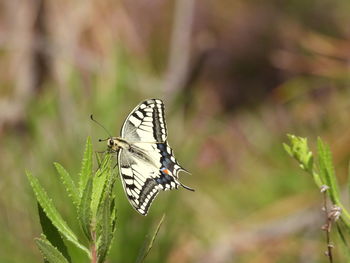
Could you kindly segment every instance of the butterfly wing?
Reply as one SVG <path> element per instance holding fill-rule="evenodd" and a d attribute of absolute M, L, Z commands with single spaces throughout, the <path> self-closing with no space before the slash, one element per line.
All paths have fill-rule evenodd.
<path fill-rule="evenodd" d="M 121 132 L 121 137 L 129 142 L 164 142 L 167 138 L 167 131 L 164 114 L 164 105 L 162 101 L 158 99 L 149 99 L 139 104 L 129 115 L 126 119 L 122 127 Z"/>
<path fill-rule="evenodd" d="M 155 180 L 156 174 L 157 171 L 150 164 L 139 159 L 134 157 L 130 152 L 124 150 L 120 150 L 118 156 L 118 162 L 120 174 L 121 174 L 123 187 L 126 194 L 130 203 L 137 211 L 143 215 L 146 215 L 151 204 L 154 199 L 158 193 L 159 189 Z"/>
<path fill-rule="evenodd" d="M 167 142 L 167 132 L 164 114 L 164 105 L 162 101 L 157 99 L 149 99 L 138 105 L 129 115 L 122 126 L 121 137 L 129 143 L 130 149 L 120 149 L 118 156 L 118 163 L 124 189 L 130 203 L 141 215 L 146 215 L 152 202 L 160 190 L 166 190 L 177 189 L 179 185 L 190 190 L 194 190 L 185 186 L 178 181 L 178 172 L 183 169 L 176 160 L 170 147 Z"/>
<path fill-rule="evenodd" d="M 178 174 L 180 170 L 184 170 L 178 163 L 172 154 L 172 150 L 167 143 L 145 144 L 147 143 L 134 143 L 131 148 L 134 149 L 130 151 L 126 150 L 120 150 L 118 157 L 119 170 L 121 175 L 124 189 L 130 203 L 137 211 L 143 215 L 147 214 L 152 202 L 160 190 L 166 190 L 177 189 L 180 185 L 190 190 L 193 190 L 181 184 L 178 180 Z"/>

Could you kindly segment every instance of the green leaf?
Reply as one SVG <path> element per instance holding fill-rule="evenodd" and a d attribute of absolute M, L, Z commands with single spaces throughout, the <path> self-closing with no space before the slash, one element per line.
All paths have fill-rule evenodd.
<path fill-rule="evenodd" d="M 67 248 L 64 243 L 62 238 L 58 231 L 47 216 L 46 215 L 43 209 L 40 205 L 38 202 L 38 212 L 41 226 L 44 234 L 49 242 L 59 250 L 70 263 L 71 259 L 68 253 Z"/>
<path fill-rule="evenodd" d="M 95 152 L 96 159 L 97 161 L 98 167 L 100 167 L 102 162 L 101 157 L 99 153 L 100 152 Z"/>
<path fill-rule="evenodd" d="M 140 254 L 140 255 L 136 261 L 137 263 L 141 263 L 144 262 L 145 259 L 149 253 L 152 248 L 157 235 L 164 220 L 165 216 L 165 214 L 163 214 L 163 215 L 157 226 L 157 227 L 151 239 L 150 240 L 148 245 L 142 254 Z"/>
<path fill-rule="evenodd" d="M 347 177 L 348 183 L 348 194 L 350 197 L 350 163 L 349 161 L 348 168 L 348 179 Z"/>
<path fill-rule="evenodd" d="M 316 171 L 314 165 L 313 155 L 308 146 L 307 139 L 305 138 L 299 137 L 294 135 L 288 134 L 287 136 L 290 142 L 290 145 L 283 143 L 283 146 L 285 150 L 292 158 L 296 159 L 302 169 L 308 173 L 312 175 L 315 182 L 318 187 L 320 187 L 325 184 L 324 183 L 321 179 L 319 174 Z"/>
<path fill-rule="evenodd" d="M 347 248 L 347 251 L 348 249 L 350 253 L 350 248 L 343 232 L 341 227 L 341 223 L 338 223 L 337 221 L 336 225 L 339 236 L 343 243 Z M 346 234 L 349 234 L 349 230 L 347 230 L 348 233 Z"/>
<path fill-rule="evenodd" d="M 284 150 L 291 156 L 289 157 L 294 157 L 290 146 L 285 143 L 282 143 Z"/>
<path fill-rule="evenodd" d="M 98 224 L 98 262 L 100 263 L 104 262 L 105 259 L 108 253 L 109 248 L 113 237 L 111 219 L 111 208 L 110 210 L 111 202 L 110 197 L 111 196 L 107 195 L 99 210 L 100 214 L 100 216 Z"/>
<path fill-rule="evenodd" d="M 336 223 L 337 230 L 339 237 L 342 242 L 340 242 L 343 248 L 342 250 L 345 251 L 345 255 L 347 259 L 347 262 L 349 262 L 350 258 L 350 247 L 347 240 L 345 236 L 348 236 L 350 231 L 350 229 L 348 229 L 348 226 L 341 221 L 343 220 L 340 220 L 340 221 Z M 343 228 L 346 232 L 347 233 L 343 233 Z"/>
<path fill-rule="evenodd" d="M 80 174 L 79 189 L 80 196 L 82 196 L 87 182 L 92 174 L 92 161 L 93 163 L 92 154 L 92 146 L 90 137 L 88 137 L 86 143 L 86 145 L 83 157 Z"/>
<path fill-rule="evenodd" d="M 111 204 L 111 210 L 110 208 L 111 212 L 110 211 L 111 215 L 111 221 L 112 231 L 114 234 L 116 227 L 116 220 L 117 216 L 115 202 L 115 196 L 113 196 Z"/>
<path fill-rule="evenodd" d="M 91 209 L 91 205 L 92 185 L 92 181 L 93 181 L 92 177 L 90 177 L 87 183 L 80 202 L 78 212 L 78 217 L 82 228 L 85 235 L 88 239 L 90 241 L 92 240 L 91 235 L 91 216 L 92 218 Z"/>
<path fill-rule="evenodd" d="M 61 181 L 65 187 L 68 194 L 76 208 L 78 208 L 78 206 L 80 201 L 79 192 L 74 182 L 69 174 L 60 164 L 55 162 L 54 164 L 58 173 L 60 176 Z"/>
<path fill-rule="evenodd" d="M 113 174 L 113 171 L 109 168 L 107 180 L 104 191 L 102 194 L 100 205 L 98 208 L 98 216 L 97 228 L 98 240 L 98 254 L 99 262 L 103 262 L 108 254 L 111 245 L 115 230 L 116 211 L 115 210 L 115 201 L 114 196 L 112 200 L 112 194 L 114 183 L 116 178 Z"/>
<path fill-rule="evenodd" d="M 68 263 L 68 261 L 57 248 L 52 245 L 49 241 L 42 238 L 36 238 L 35 241 L 41 253 L 46 260 L 51 263 Z"/>
<path fill-rule="evenodd" d="M 326 145 L 319 137 L 318 140 L 318 149 L 319 161 L 320 175 L 322 179 L 322 180 L 326 185 L 330 187 L 329 191 L 330 197 L 333 203 L 335 204 L 339 204 L 339 189 L 333 166 L 332 155 L 328 145 Z"/>
<path fill-rule="evenodd" d="M 107 154 L 102 161 L 102 162 L 93 179 L 93 189 L 91 205 L 92 213 L 95 217 L 96 215 L 103 191 L 105 188 L 106 182 L 110 179 L 108 179 L 111 174 L 111 155 Z"/>
<path fill-rule="evenodd" d="M 292 157 L 296 159 L 299 163 L 301 168 L 306 171 L 311 173 L 313 169 L 313 155 L 308 146 L 307 140 L 306 138 L 298 137 L 294 135 L 288 134 L 287 136 L 290 142 L 290 146 L 286 144 L 282 144 L 287 153 Z"/>
<path fill-rule="evenodd" d="M 43 209 L 45 213 L 52 223 L 57 229 L 61 234 L 63 236 L 68 240 L 84 251 L 90 256 L 90 252 L 86 247 L 79 243 L 76 236 L 63 219 L 55 207 L 52 201 L 48 196 L 46 192 L 39 183 L 38 179 L 34 177 L 30 172 L 26 172 L 27 177 L 36 196 L 37 201 Z"/>

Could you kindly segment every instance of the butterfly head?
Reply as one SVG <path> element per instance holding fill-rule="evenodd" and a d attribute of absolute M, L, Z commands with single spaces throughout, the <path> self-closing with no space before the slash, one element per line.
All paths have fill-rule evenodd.
<path fill-rule="evenodd" d="M 115 137 L 111 137 L 107 139 L 107 148 L 109 152 L 116 152 L 118 151 L 120 147 L 118 141 L 119 140 Z"/>
<path fill-rule="evenodd" d="M 118 150 L 122 148 L 123 149 L 127 149 L 129 148 L 129 144 L 124 140 L 118 137 L 111 137 L 107 139 L 107 145 L 108 151 L 112 153 L 114 152 L 118 152 Z"/>
<path fill-rule="evenodd" d="M 109 138 L 107 141 L 107 146 L 110 148 L 112 148 L 115 144 L 114 140 L 112 139 L 114 138 Z"/>

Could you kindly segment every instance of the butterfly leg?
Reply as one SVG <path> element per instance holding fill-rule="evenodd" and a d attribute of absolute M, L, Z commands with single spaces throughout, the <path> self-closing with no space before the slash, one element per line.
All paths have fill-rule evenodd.
<path fill-rule="evenodd" d="M 95 154 L 98 165 L 98 167 L 95 172 L 100 169 L 102 161 L 105 156 L 106 151 L 95 151 Z M 102 159 L 101 157 L 100 155 L 102 155 Z"/>

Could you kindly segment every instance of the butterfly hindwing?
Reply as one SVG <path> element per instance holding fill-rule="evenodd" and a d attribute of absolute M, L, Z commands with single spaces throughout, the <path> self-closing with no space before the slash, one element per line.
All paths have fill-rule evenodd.
<path fill-rule="evenodd" d="M 131 147 L 137 147 L 138 151 L 148 156 L 147 159 L 134 152 L 137 150 L 128 151 L 122 150 L 120 151 L 118 161 L 124 189 L 128 197 L 129 201 L 136 210 L 145 216 L 152 202 L 160 190 L 166 190 L 177 189 L 180 184 L 177 179 L 178 177 L 178 172 L 182 169 L 177 162 L 175 158 L 172 154 L 172 150 L 167 143 L 159 143 L 155 144 L 143 143 L 137 143 Z"/>
<path fill-rule="evenodd" d="M 155 197 L 159 191 L 156 187 L 153 179 L 153 175 L 154 171 L 147 165 L 146 165 L 141 161 L 136 158 L 132 157 L 129 152 L 124 151 L 120 151 L 118 155 L 118 159 L 119 169 L 121 175 L 123 187 L 129 201 L 134 208 L 143 215 L 146 215 L 149 207 Z"/>

